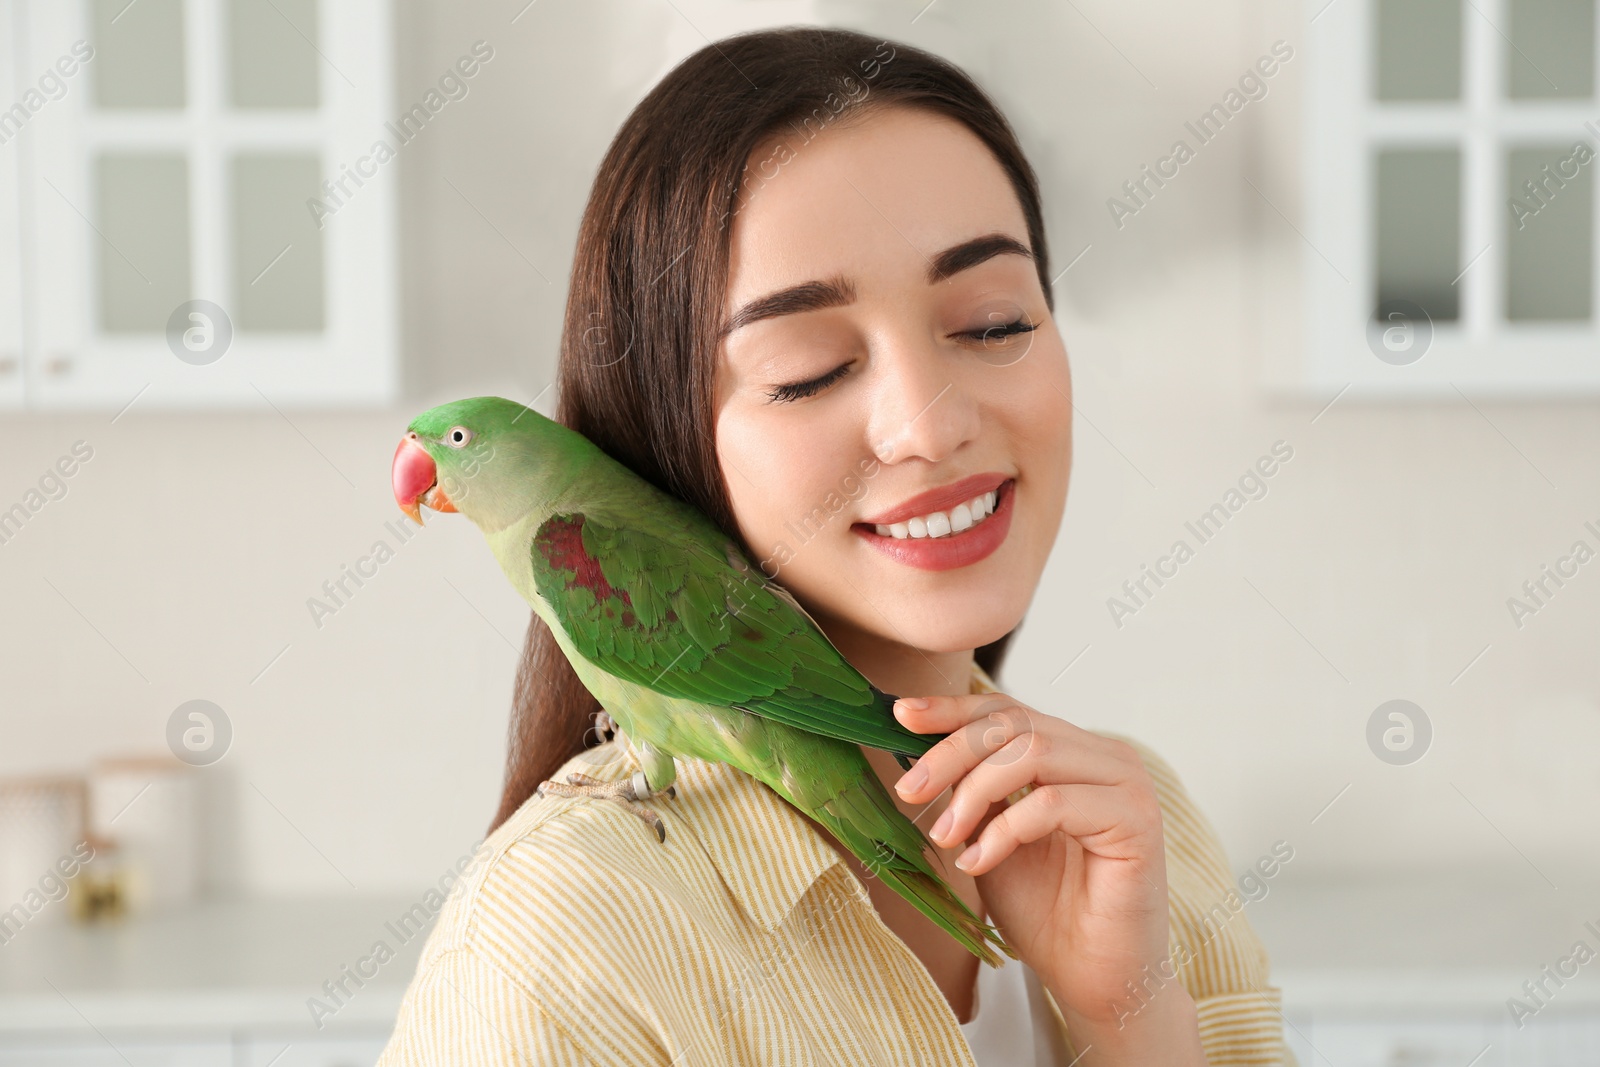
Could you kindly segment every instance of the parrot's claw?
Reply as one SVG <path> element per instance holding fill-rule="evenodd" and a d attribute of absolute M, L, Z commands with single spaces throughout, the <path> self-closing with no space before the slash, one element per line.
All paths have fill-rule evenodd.
<path fill-rule="evenodd" d="M 565 797 L 581 796 L 615 800 L 650 826 L 660 842 L 664 844 L 666 833 L 665 826 L 657 813 L 639 802 L 641 796 L 635 782 L 643 783 L 642 773 L 633 777 L 611 781 L 604 781 L 580 772 L 569 772 L 566 784 L 547 779 L 536 788 L 536 795 L 551 795 Z M 676 799 L 675 785 L 656 792 Z"/>
<path fill-rule="evenodd" d="M 570 772 L 568 776 L 568 782 L 585 786 L 609 787 L 615 783 L 609 783 L 580 772 Z M 654 795 L 663 793 L 674 800 L 676 796 L 675 785 L 669 785 L 665 789 L 656 791 Z"/>

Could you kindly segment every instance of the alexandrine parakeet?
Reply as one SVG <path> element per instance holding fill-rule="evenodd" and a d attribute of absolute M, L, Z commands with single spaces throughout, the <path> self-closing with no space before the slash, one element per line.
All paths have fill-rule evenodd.
<path fill-rule="evenodd" d="M 940 739 L 901 727 L 892 714 L 893 697 L 877 689 L 846 661 L 793 596 L 757 569 L 736 543 L 696 509 L 639 477 L 582 435 L 520 404 L 492 396 L 443 404 L 414 419 L 394 455 L 393 486 L 399 506 L 420 523 L 422 507 L 461 513 L 481 529 L 508 578 L 550 629 L 584 685 L 629 738 L 642 758 L 642 772 L 627 780 L 604 784 L 582 778 L 540 784 L 541 794 L 603 796 L 621 802 L 666 839 L 660 816 L 638 802 L 672 790 L 677 755 L 727 763 L 765 783 L 783 799 L 826 828 L 867 867 L 975 955 L 992 965 L 1015 952 L 948 887 L 923 854 L 932 846 L 919 828 L 898 809 L 858 746 L 890 750 L 904 768 Z"/>

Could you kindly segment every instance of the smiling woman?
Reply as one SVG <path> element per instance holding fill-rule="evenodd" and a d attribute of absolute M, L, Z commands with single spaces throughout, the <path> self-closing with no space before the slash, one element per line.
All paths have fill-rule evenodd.
<path fill-rule="evenodd" d="M 992 678 L 1035 593 L 1062 521 L 1071 466 L 1071 375 L 1053 304 L 1038 182 L 1005 118 L 965 73 L 927 52 L 841 30 L 793 27 L 738 35 L 706 46 L 669 73 L 626 119 L 600 166 L 579 234 L 562 342 L 558 420 L 659 488 L 699 509 L 753 560 L 781 560 L 781 582 L 856 670 L 897 701 L 901 728 L 944 736 L 903 775 L 891 752 L 861 750 L 907 819 L 931 821 L 932 863 L 964 905 L 999 928 L 1015 958 L 991 969 L 894 890 L 828 829 L 731 764 L 678 756 L 675 795 L 643 795 L 669 833 L 646 834 L 621 806 L 592 799 L 627 794 L 649 755 L 601 711 L 539 616 L 532 619 L 517 688 L 505 789 L 481 869 L 453 892 L 425 949 L 382 1063 L 620 1063 L 1289 1064 L 1263 950 L 1242 915 L 1204 941 L 1201 916 L 1233 890 L 1226 855 L 1169 767 L 1145 747 L 1082 729 L 1001 693 Z M 740 183 L 812 114 L 834 116 L 785 157 L 780 180 Z M 403 458 L 395 464 L 397 496 L 414 506 L 434 475 Z M 828 106 L 842 80 L 871 73 L 871 90 L 843 110 Z M 810 782 L 819 768 L 785 765 L 782 773 Z"/>

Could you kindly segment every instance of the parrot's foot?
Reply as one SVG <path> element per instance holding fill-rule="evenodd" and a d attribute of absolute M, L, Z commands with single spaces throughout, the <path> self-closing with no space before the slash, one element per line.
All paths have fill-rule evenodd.
<path fill-rule="evenodd" d="M 592 787 L 600 787 L 607 790 L 624 785 L 622 781 L 606 782 L 580 772 L 569 772 L 568 781 L 578 785 Z M 675 786 L 670 785 L 663 790 L 658 790 L 647 795 L 641 793 L 636 799 L 647 799 L 656 795 L 664 794 L 674 799 L 676 795 Z M 632 784 L 638 776 L 633 779 L 626 780 L 631 789 Z"/>
<path fill-rule="evenodd" d="M 676 794 L 674 785 L 652 793 L 648 792 L 642 771 L 627 779 L 604 781 L 580 772 L 569 772 L 566 784 L 547 779 L 536 788 L 536 795 L 551 795 L 565 797 L 591 797 L 615 800 L 650 826 L 661 843 L 665 841 L 666 832 L 664 824 L 657 813 L 639 802 L 661 793 L 675 799 Z"/>

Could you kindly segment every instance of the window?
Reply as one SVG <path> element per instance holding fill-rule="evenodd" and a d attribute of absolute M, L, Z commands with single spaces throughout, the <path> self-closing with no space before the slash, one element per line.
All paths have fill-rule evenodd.
<path fill-rule="evenodd" d="M 1308 35 L 1305 285 L 1308 370 L 1313 386 L 1334 391 L 1352 384 L 1362 393 L 1455 395 L 1453 387 L 1527 397 L 1600 392 L 1600 328 L 1597 323 L 1595 187 L 1600 120 L 1595 88 L 1596 0 L 1310 0 Z"/>
<path fill-rule="evenodd" d="M 392 38 L 388 0 L 0 0 L 14 105 L 0 115 L 0 295 L 9 311 L 0 322 L 0 404 L 41 408 L 121 408 L 136 397 L 142 406 L 383 404 L 393 399 L 397 380 L 395 182 L 391 150 L 374 158 L 391 104 Z"/>

